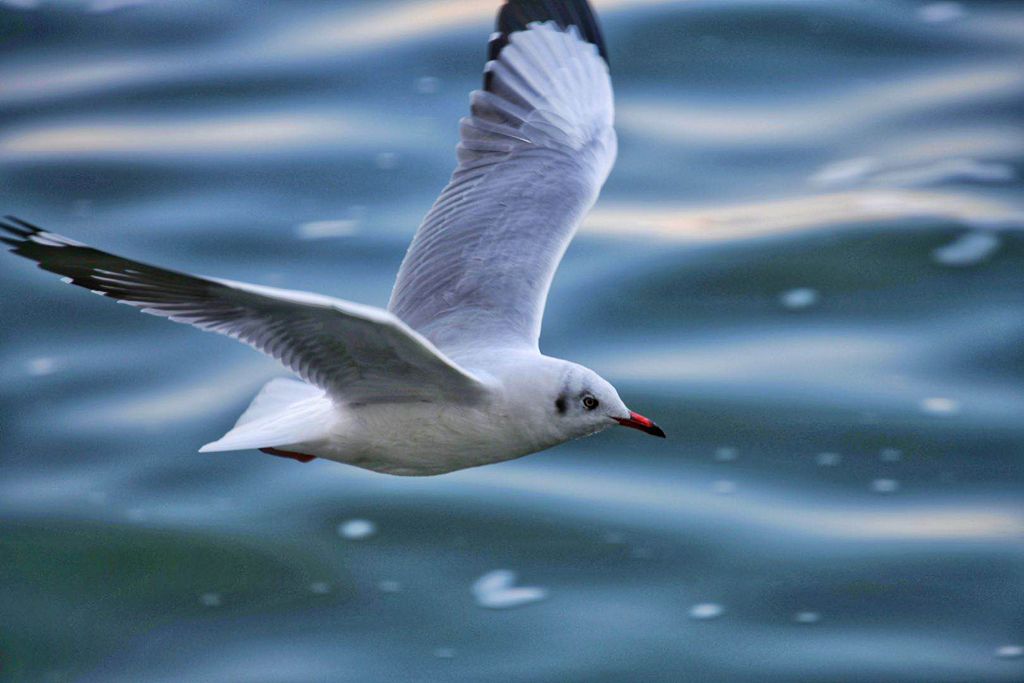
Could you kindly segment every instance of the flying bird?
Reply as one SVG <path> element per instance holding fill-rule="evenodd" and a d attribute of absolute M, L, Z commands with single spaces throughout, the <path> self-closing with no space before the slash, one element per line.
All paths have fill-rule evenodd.
<path fill-rule="evenodd" d="M 613 386 L 587 367 L 541 354 L 538 343 L 545 301 L 556 269 L 577 227 L 594 202 L 614 163 L 617 148 L 607 52 L 598 23 L 586 0 L 509 0 L 501 7 L 489 45 L 482 89 L 470 94 L 470 115 L 461 120 L 456 171 L 419 228 L 401 265 L 387 310 L 320 295 L 184 274 L 109 254 L 10 216 L 1 223 L 12 251 L 75 284 L 153 314 L 233 337 L 275 358 L 302 379 L 272 379 L 224 436 L 200 448 L 201 452 L 254 449 L 304 462 L 322 458 L 394 475 L 434 475 L 516 458 L 620 424 L 664 438 L 657 424 L 626 407 Z"/>

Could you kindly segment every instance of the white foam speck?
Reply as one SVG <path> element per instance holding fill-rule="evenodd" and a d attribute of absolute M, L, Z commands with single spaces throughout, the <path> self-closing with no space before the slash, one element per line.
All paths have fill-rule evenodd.
<path fill-rule="evenodd" d="M 984 231 L 974 231 L 965 233 L 952 242 L 936 249 L 932 252 L 933 258 L 937 263 L 949 266 L 969 266 L 983 262 L 993 255 L 999 248 L 1001 244 L 1000 238 L 995 233 Z"/>
<path fill-rule="evenodd" d="M 715 460 L 722 462 L 733 461 L 737 459 L 738 455 L 737 449 L 732 447 L 721 447 L 715 450 Z"/>
<path fill-rule="evenodd" d="M 518 587 L 514 585 L 517 577 L 515 572 L 507 570 L 494 570 L 483 575 L 473 584 L 471 589 L 477 604 L 481 607 L 492 609 L 503 609 L 521 606 L 542 600 L 547 597 L 547 590 L 540 587 L 522 586 Z"/>
<path fill-rule="evenodd" d="M 373 536 L 377 531 L 376 526 L 373 522 L 363 519 L 352 519 L 344 522 L 338 525 L 337 530 L 338 534 L 342 537 L 349 540 L 361 540 Z"/>
<path fill-rule="evenodd" d="M 943 23 L 952 21 L 963 18 L 967 14 L 964 8 L 959 2 L 946 1 L 928 4 L 918 9 L 918 15 L 919 19 L 927 23 Z"/>
<path fill-rule="evenodd" d="M 330 593 L 331 588 L 330 584 L 322 581 L 317 581 L 319 582 L 314 582 L 309 585 L 309 590 L 313 593 L 318 595 L 322 595 Z"/>
<path fill-rule="evenodd" d="M 359 227 L 359 221 L 355 219 L 336 219 L 332 220 L 322 220 L 307 222 L 296 227 L 296 235 L 301 239 L 309 240 L 349 236 L 356 234 Z"/>
<path fill-rule="evenodd" d="M 1018 645 L 1004 645 L 997 648 L 995 652 L 996 657 L 1003 659 L 1016 659 L 1024 657 L 1024 646 Z"/>
<path fill-rule="evenodd" d="M 949 416 L 957 414 L 960 409 L 960 405 L 956 400 L 943 397 L 930 397 L 922 400 L 920 404 L 921 410 L 928 414 L 944 416 Z"/>
<path fill-rule="evenodd" d="M 811 288 L 796 288 L 782 293 L 779 297 L 780 303 L 785 307 L 792 310 L 804 309 L 812 306 L 818 302 L 819 298 L 819 293 L 815 290 Z"/>
<path fill-rule="evenodd" d="M 896 493 L 899 489 L 899 482 L 893 479 L 879 478 L 871 482 L 871 490 L 876 493 L 883 494 Z"/>
<path fill-rule="evenodd" d="M 209 592 L 201 595 L 199 599 L 200 604 L 207 607 L 218 607 L 223 604 L 223 600 L 221 594 L 214 592 Z"/>
<path fill-rule="evenodd" d="M 440 82 L 438 78 L 430 76 L 425 76 L 416 80 L 416 91 L 420 94 L 434 94 L 439 90 Z"/>
<path fill-rule="evenodd" d="M 842 462 L 842 457 L 839 453 L 831 452 L 824 452 L 816 454 L 815 460 L 819 466 L 828 467 L 833 467 L 838 465 Z"/>
<path fill-rule="evenodd" d="M 33 376 L 43 376 L 51 374 L 57 369 L 57 363 L 55 359 L 48 357 L 39 357 L 30 360 L 27 364 L 27 373 Z"/>
<path fill-rule="evenodd" d="M 822 616 L 819 613 L 811 611 L 802 611 L 796 613 L 793 618 L 796 623 L 803 624 L 811 624 L 819 622 Z"/>
<path fill-rule="evenodd" d="M 724 607 L 716 603 L 700 603 L 691 607 L 688 614 L 691 619 L 698 620 L 710 620 L 721 616 L 724 612 Z"/>

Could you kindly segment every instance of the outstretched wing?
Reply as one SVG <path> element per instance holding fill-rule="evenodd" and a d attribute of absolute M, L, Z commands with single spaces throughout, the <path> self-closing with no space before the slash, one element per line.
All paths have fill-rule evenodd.
<path fill-rule="evenodd" d="M 40 268 L 64 276 L 64 280 L 154 314 L 232 337 L 271 355 L 310 383 L 328 391 L 331 396 L 347 402 L 378 402 L 447 400 L 467 402 L 479 397 L 482 386 L 477 379 L 450 361 L 428 341 L 387 311 L 314 294 L 256 286 L 224 280 L 203 278 L 147 265 L 106 253 L 8 216 L 0 226 L 13 236 L 0 238 L 14 248 L 10 251 L 37 262 Z"/>
<path fill-rule="evenodd" d="M 596 20 L 585 0 L 510 0 L 501 8 L 485 72 L 484 89 L 471 94 L 471 116 L 462 120 L 457 170 L 416 234 L 398 275 L 388 309 L 445 351 L 476 345 L 537 347 L 545 301 L 556 268 L 577 227 L 595 201 L 615 159 L 616 139 L 613 127 L 613 98 L 603 42 Z"/>

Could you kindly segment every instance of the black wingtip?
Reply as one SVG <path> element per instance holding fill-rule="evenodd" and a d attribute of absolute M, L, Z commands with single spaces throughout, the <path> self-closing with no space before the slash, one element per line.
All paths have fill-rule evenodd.
<path fill-rule="evenodd" d="M 36 233 L 40 232 L 41 229 L 11 215 L 5 215 L 0 222 L 0 228 L 10 233 L 22 238 L 27 238 Z"/>
<path fill-rule="evenodd" d="M 23 227 L 24 228 L 34 232 L 42 232 L 43 229 L 35 225 L 16 217 L 12 215 L 6 215 L 5 218 Z"/>
<path fill-rule="evenodd" d="M 554 21 L 561 29 L 566 30 L 570 26 L 575 26 L 583 39 L 595 46 L 606 64 L 610 64 L 602 33 L 596 17 L 587 0 L 507 0 L 498 13 L 496 24 L 496 33 L 490 42 L 488 48 L 488 60 L 496 60 L 504 47 L 508 45 L 510 35 L 518 31 L 526 30 L 529 24 L 536 22 Z M 485 73 L 484 89 L 489 91 L 491 83 L 491 73 Z"/>

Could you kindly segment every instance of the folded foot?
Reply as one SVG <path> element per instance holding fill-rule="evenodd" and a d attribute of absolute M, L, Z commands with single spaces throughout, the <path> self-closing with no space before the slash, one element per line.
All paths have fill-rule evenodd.
<path fill-rule="evenodd" d="M 259 450 L 265 453 L 279 457 L 293 459 L 303 463 L 307 463 L 316 459 L 316 456 L 282 450 L 274 448 L 260 448 Z"/>

